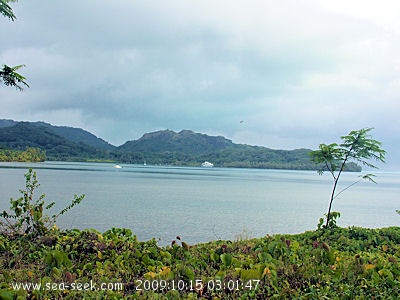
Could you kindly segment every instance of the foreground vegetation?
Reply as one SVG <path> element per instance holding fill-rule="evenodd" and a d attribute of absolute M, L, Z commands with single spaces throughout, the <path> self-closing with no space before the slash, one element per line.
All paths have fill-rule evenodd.
<path fill-rule="evenodd" d="M 337 228 L 330 231 L 322 230 L 295 235 L 277 235 L 242 241 L 217 241 L 191 246 L 178 240 L 170 246 L 160 248 L 154 240 L 139 242 L 129 229 L 119 229 L 113 228 L 102 234 L 94 230 L 73 230 L 61 231 L 54 227 L 44 236 L 34 239 L 24 237 L 0 235 L 0 283 L 0 299 L 80 299 L 84 297 L 88 299 L 262 299 L 270 298 L 275 299 L 398 299 L 400 295 L 400 227 L 379 229 Z M 41 290 L 13 289 L 13 284 L 22 283 L 41 283 Z M 84 290 L 84 283 L 96 284 L 97 289 L 101 283 L 106 283 L 109 290 Z"/>
<path fill-rule="evenodd" d="M 45 194 L 36 197 L 35 192 L 39 186 L 35 171 L 30 169 L 25 175 L 26 183 L 25 189 L 21 189 L 21 198 L 10 200 L 10 212 L 0 212 L 0 299 L 210 299 L 392 299 L 398 299 L 400 295 L 400 227 L 394 227 L 381 229 L 341 228 L 336 226 L 337 213 L 333 213 L 328 227 L 319 225 L 317 230 L 295 235 L 277 235 L 254 239 L 231 241 L 216 241 L 190 246 L 179 236 L 166 247 L 159 247 L 155 239 L 144 242 L 138 241 L 130 229 L 113 228 L 103 233 L 92 230 L 59 230 L 55 225 L 56 219 L 82 201 L 85 195 L 75 196 L 70 205 L 50 217 L 47 212 L 55 203 L 45 204 Z"/>

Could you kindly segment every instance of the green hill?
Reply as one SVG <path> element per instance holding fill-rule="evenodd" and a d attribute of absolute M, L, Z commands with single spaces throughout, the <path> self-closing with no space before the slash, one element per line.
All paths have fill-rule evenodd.
<path fill-rule="evenodd" d="M 39 124 L 50 129 L 59 136 L 63 137 L 68 140 L 77 143 L 83 143 L 87 145 L 91 146 L 95 148 L 102 149 L 111 150 L 116 147 L 100 138 L 97 137 L 93 134 L 80 128 L 76 128 L 64 126 L 56 126 L 43 122 L 36 122 Z"/>
<path fill-rule="evenodd" d="M 0 120 L 0 148 L 22 151 L 29 147 L 39 148 L 46 151 L 46 160 L 86 161 L 90 160 L 109 161 L 124 163 L 141 164 L 145 161 L 149 164 L 157 165 L 200 166 L 202 162 L 208 161 L 219 167 L 235 167 L 281 169 L 316 170 L 317 166 L 310 161 L 309 153 L 311 149 L 277 150 L 264 147 L 236 144 L 222 136 L 211 136 L 187 130 L 176 132 L 169 130 L 163 130 L 144 134 L 140 139 L 127 142 L 120 146 L 116 147 L 88 132 L 82 129 L 63 126 L 56 126 L 43 122 L 18 122 L 11 120 Z M 347 165 L 347 171 L 361 171 L 360 167 L 353 163 Z"/>
<path fill-rule="evenodd" d="M 170 130 L 163 130 L 144 134 L 140 139 L 133 141 L 129 141 L 117 148 L 119 150 L 129 152 L 136 152 L 140 151 L 147 152 L 174 152 L 199 155 L 199 154 L 222 150 L 234 146 L 233 142 L 221 136 L 210 136 L 198 133 L 188 130 L 183 130 L 178 133 Z"/>
<path fill-rule="evenodd" d="M 72 142 L 79 143 L 83 143 L 92 147 L 102 149 L 111 150 L 116 147 L 103 140 L 97 137 L 91 133 L 80 128 L 69 127 L 65 126 L 55 126 L 45 122 L 20 122 L 12 120 L 0 119 L 0 129 L 14 126 L 20 123 L 24 123 L 34 125 L 38 125 L 46 128 L 57 135 L 66 139 Z"/>
<path fill-rule="evenodd" d="M 208 161 L 219 167 L 238 167 L 255 168 L 288 169 L 315 170 L 317 166 L 310 161 L 309 153 L 311 149 L 281 150 L 276 150 L 264 147 L 239 144 L 232 143 L 232 141 L 221 136 L 210 136 L 188 130 L 183 130 L 178 133 L 170 130 L 163 130 L 144 134 L 140 139 L 128 142 L 117 148 L 116 153 L 121 162 L 128 163 L 137 163 L 141 164 L 145 161 L 149 164 L 178 165 L 199 166 L 203 161 Z M 350 171 L 360 171 L 358 166 L 350 163 L 347 170 Z"/>
<path fill-rule="evenodd" d="M 7 148 L 15 150 L 24 150 L 29 147 L 39 148 L 46 151 L 46 156 L 48 160 L 80 160 L 93 159 L 101 157 L 104 158 L 106 154 L 102 149 L 96 148 L 82 142 L 76 142 L 59 135 L 50 127 L 41 123 L 19 122 L 11 126 L 0 128 L 0 144 L 3 148 Z"/>

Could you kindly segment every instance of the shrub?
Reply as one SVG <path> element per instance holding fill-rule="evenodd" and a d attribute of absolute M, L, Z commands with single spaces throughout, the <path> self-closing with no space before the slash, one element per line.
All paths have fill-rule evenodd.
<path fill-rule="evenodd" d="M 20 198 L 16 199 L 11 198 L 10 201 L 12 213 L 4 211 L 0 214 L 1 219 L 0 222 L 0 232 L 6 234 L 14 236 L 26 235 L 33 237 L 43 236 L 47 234 L 58 217 L 66 212 L 82 201 L 85 195 L 79 196 L 75 195 L 72 203 L 63 209 L 58 213 L 51 216 L 45 214 L 45 211 L 50 209 L 55 203 L 54 201 L 45 206 L 45 194 L 40 195 L 37 199 L 34 199 L 35 190 L 41 185 L 38 182 L 36 172 L 31 169 L 25 174 L 25 189 L 21 189 L 20 192 L 22 195 Z"/>

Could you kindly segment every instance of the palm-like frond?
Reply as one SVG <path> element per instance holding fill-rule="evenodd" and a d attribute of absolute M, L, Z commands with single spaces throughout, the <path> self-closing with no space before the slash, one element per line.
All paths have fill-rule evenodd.
<path fill-rule="evenodd" d="M 14 67 L 10 67 L 4 64 L 3 69 L 0 70 L 0 77 L 3 81 L 6 86 L 13 86 L 17 88 L 19 90 L 23 90 L 22 85 L 21 87 L 20 83 L 26 86 L 26 88 L 30 86 L 25 82 L 26 78 L 20 74 L 16 72 L 18 70 L 23 67 L 25 67 L 25 65 L 19 65 Z"/>
<path fill-rule="evenodd" d="M 16 2 L 16 0 L 0 0 L 0 13 L 4 16 L 8 18 L 13 21 L 17 18 L 16 17 L 13 12 L 11 7 L 8 4 L 8 2 Z"/>

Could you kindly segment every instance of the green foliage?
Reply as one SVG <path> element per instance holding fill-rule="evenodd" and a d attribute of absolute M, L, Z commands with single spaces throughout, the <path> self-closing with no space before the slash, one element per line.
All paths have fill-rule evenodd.
<path fill-rule="evenodd" d="M 49 233 L 52 225 L 55 224 L 57 218 L 78 204 L 83 200 L 84 195 L 79 196 L 75 195 L 71 204 L 58 213 L 50 216 L 44 213 L 56 203 L 54 201 L 45 206 L 45 194 L 40 195 L 37 199 L 34 199 L 35 192 L 40 185 L 38 182 L 36 172 L 31 169 L 25 174 L 25 189 L 19 191 L 22 195 L 20 198 L 16 199 L 11 198 L 10 201 L 12 214 L 5 211 L 0 213 L 0 217 L 4 219 L 0 221 L 1 229 L 3 233 L 7 232 L 13 236 L 27 235 L 31 237 L 36 237 L 43 236 Z"/>
<path fill-rule="evenodd" d="M 384 162 L 386 151 L 381 148 L 382 144 L 378 141 L 372 139 L 369 133 L 373 128 L 365 128 L 356 131 L 352 131 L 347 135 L 341 137 L 342 141 L 342 144 L 333 143 L 328 145 L 326 144 L 319 144 L 319 150 L 317 150 L 310 152 L 311 160 L 317 164 L 324 166 L 317 171 L 321 174 L 325 171 L 329 171 L 333 179 L 333 184 L 326 221 L 325 228 L 329 228 L 329 224 L 331 219 L 331 210 L 333 201 L 337 195 L 336 190 L 341 173 L 346 169 L 348 162 L 352 160 L 363 165 L 373 168 L 378 168 L 370 162 L 372 160 Z M 366 174 L 360 178 L 375 182 L 373 179 L 374 174 Z M 339 194 L 360 181 L 357 181 L 344 189 L 337 194 Z"/>
<path fill-rule="evenodd" d="M 45 255 L 44 260 L 44 261 L 47 266 L 45 270 L 48 274 L 50 272 L 57 273 L 58 269 L 65 266 L 65 267 L 69 267 L 71 265 L 71 261 L 69 259 L 67 254 L 61 251 L 57 250 L 51 250 Z"/>
<path fill-rule="evenodd" d="M 0 0 L 0 14 L 4 15 L 3 16 L 8 18 L 13 21 L 17 18 L 16 17 L 13 12 L 11 7 L 10 7 L 8 3 L 11 2 L 16 2 L 16 0 Z"/>
<path fill-rule="evenodd" d="M 0 78 L 6 86 L 12 86 L 21 91 L 23 90 L 23 88 L 20 84 L 26 85 L 24 86 L 28 87 L 30 86 L 25 82 L 26 78 L 20 74 L 16 72 L 18 70 L 23 67 L 25 67 L 25 65 L 20 65 L 12 67 L 6 66 L 8 65 L 3 65 L 3 67 L 0 71 Z"/>
<path fill-rule="evenodd" d="M 3 65 L 3 67 L 0 71 L 0 80 L 7 86 L 14 86 L 18 90 L 23 91 L 21 84 L 29 88 L 29 85 L 25 82 L 26 78 L 20 74 L 15 72 L 26 65 L 20 65 L 12 67 L 7 65 Z M 8 18 L 13 21 L 17 18 L 16 17 L 13 12 L 12 8 L 7 4 L 10 2 L 16 2 L 16 0 L 0 0 L 0 14 Z"/>
<path fill-rule="evenodd" d="M 338 212 L 331 212 L 329 221 L 328 221 L 326 225 L 323 225 L 324 221 L 324 218 L 321 218 L 319 219 L 318 230 L 326 228 L 327 229 L 333 229 L 337 227 L 336 223 L 336 219 L 340 218 L 340 213 Z M 325 217 L 327 218 L 327 216 L 325 213 Z"/>
<path fill-rule="evenodd" d="M 24 151 L 20 150 L 0 149 L 0 161 L 3 162 L 12 162 L 10 161 L 19 162 L 41 162 L 46 160 L 46 152 L 42 150 L 39 148 L 27 147 Z"/>
<path fill-rule="evenodd" d="M 225 268 L 228 268 L 232 263 L 232 255 L 228 253 L 222 253 L 220 257 L 223 264 L 224 264 Z"/>
<path fill-rule="evenodd" d="M 312 231 L 294 235 L 277 235 L 242 241 L 217 241 L 184 247 L 183 242 L 160 248 L 154 240 L 138 241 L 130 229 L 113 228 L 102 234 L 94 230 L 72 230 L 51 232 L 40 240 L 14 239 L 0 235 L 2 241 L 8 245 L 0 250 L 1 271 L 0 276 L 0 297 L 14 299 L 17 295 L 24 299 L 105 299 L 292 299 L 398 299 L 400 295 L 400 228 L 366 229 L 355 227 L 346 228 L 335 227 L 330 231 Z M 58 284 L 84 283 L 92 281 L 96 283 L 118 283 L 120 288 L 106 291 L 96 290 L 79 291 L 70 289 L 60 290 L 13 290 L 11 284 L 17 282 L 53 283 Z M 162 282 L 175 282 L 175 289 L 170 288 L 160 289 Z M 144 281 L 157 283 L 159 288 L 143 285 Z M 177 285 L 179 281 L 186 286 L 178 290 Z"/>

